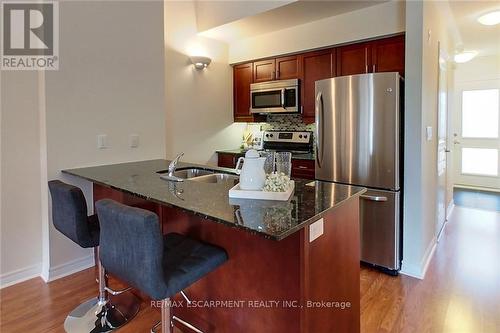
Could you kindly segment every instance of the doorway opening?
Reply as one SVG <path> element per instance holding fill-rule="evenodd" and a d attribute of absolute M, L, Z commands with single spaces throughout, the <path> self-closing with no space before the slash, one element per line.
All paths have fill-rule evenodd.
<path fill-rule="evenodd" d="M 475 80 L 460 83 L 457 88 L 457 102 L 455 110 L 456 125 L 453 133 L 454 167 L 454 200 L 456 205 L 474 208 L 500 211 L 500 80 L 496 79 L 488 80 Z"/>

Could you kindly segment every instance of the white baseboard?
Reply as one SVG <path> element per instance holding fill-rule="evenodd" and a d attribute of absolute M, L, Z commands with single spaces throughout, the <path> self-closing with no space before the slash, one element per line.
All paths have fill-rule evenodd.
<path fill-rule="evenodd" d="M 49 271 L 48 276 L 42 276 L 45 282 L 50 282 L 58 279 L 75 273 L 94 266 L 95 265 L 94 256 L 90 255 L 85 257 L 76 259 L 63 264 L 52 267 Z"/>
<path fill-rule="evenodd" d="M 40 276 L 41 268 L 41 264 L 37 264 L 30 266 L 0 275 L 0 289 L 34 278 Z"/>
<path fill-rule="evenodd" d="M 400 274 L 409 276 L 420 279 L 424 279 L 429 265 L 434 254 L 436 250 L 437 242 L 436 238 L 434 237 L 428 246 L 422 259 L 419 265 L 405 264 L 404 259 L 401 267 Z"/>

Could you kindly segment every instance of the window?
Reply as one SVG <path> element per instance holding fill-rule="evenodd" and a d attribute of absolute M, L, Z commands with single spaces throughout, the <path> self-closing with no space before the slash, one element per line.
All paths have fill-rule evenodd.
<path fill-rule="evenodd" d="M 467 138 L 498 138 L 499 132 L 499 89 L 489 89 L 485 90 L 471 90 L 462 92 L 462 137 Z"/>

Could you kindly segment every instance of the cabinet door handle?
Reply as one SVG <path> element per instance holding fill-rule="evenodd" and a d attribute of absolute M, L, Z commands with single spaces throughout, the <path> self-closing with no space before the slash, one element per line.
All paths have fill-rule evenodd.
<path fill-rule="evenodd" d="M 376 64 L 373 64 L 372 67 L 373 74 L 374 73 L 376 72 Z"/>
<path fill-rule="evenodd" d="M 297 166 L 297 169 L 308 169 L 308 167 L 306 166 Z"/>
<path fill-rule="evenodd" d="M 383 196 L 376 196 L 364 195 L 359 196 L 363 199 L 369 200 L 371 201 L 384 202 L 388 200 L 387 197 Z"/>

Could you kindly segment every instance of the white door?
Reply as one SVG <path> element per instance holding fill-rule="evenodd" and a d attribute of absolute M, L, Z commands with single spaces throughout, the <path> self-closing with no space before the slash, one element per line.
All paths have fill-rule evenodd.
<path fill-rule="evenodd" d="M 458 129 L 454 134 L 454 142 L 455 176 L 454 185 L 497 190 L 500 189 L 500 103 L 500 81 L 492 80 L 475 83 L 473 82 L 464 85 L 458 89 L 460 93 L 457 110 Z"/>
<path fill-rule="evenodd" d="M 437 164 L 437 170 L 438 178 L 437 182 L 438 186 L 437 191 L 437 218 L 436 233 L 438 240 L 446 220 L 446 209 L 447 205 L 446 201 L 447 183 L 447 151 L 448 153 L 447 142 L 448 135 L 447 126 L 448 98 L 447 61 L 446 56 L 441 49 L 441 47 L 439 47 L 438 102 L 438 117 Z"/>

